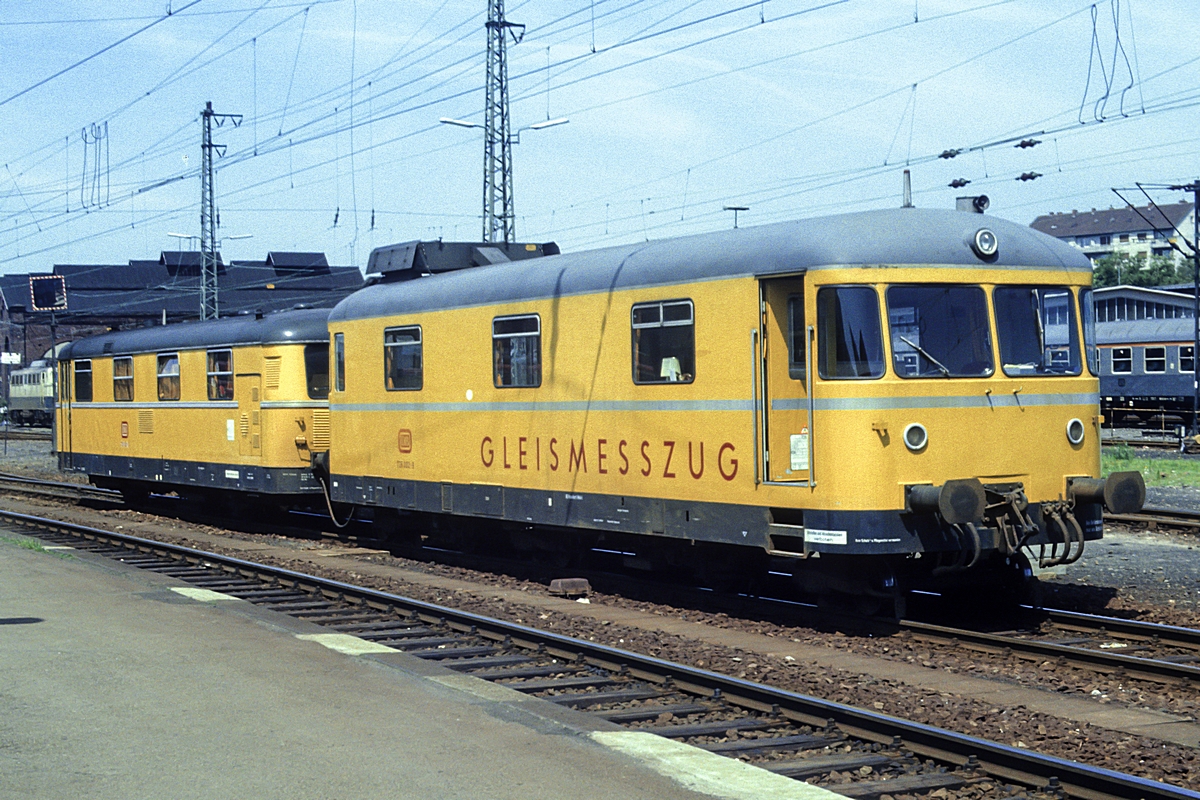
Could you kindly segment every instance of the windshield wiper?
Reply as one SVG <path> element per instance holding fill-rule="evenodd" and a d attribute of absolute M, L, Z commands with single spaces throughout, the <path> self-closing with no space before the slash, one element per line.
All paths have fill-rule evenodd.
<path fill-rule="evenodd" d="M 897 337 L 902 341 L 907 344 L 915 350 L 927 360 L 940 370 L 943 376 L 949 377 L 951 373 L 947 367 L 935 358 L 919 345 L 913 342 L 903 335 Z"/>

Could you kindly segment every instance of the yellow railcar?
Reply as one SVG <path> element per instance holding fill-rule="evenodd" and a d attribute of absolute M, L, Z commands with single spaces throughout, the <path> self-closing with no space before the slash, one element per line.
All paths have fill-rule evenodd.
<path fill-rule="evenodd" d="M 318 459 L 336 502 L 394 510 L 492 518 L 495 535 L 514 545 L 562 541 L 633 552 L 700 569 L 742 564 L 744 555 L 792 573 L 809 589 L 890 594 L 896 587 L 965 582 L 1026 571 L 1025 552 L 1048 564 L 1077 559 L 1085 540 L 1101 537 L 1101 507 L 1132 508 L 1145 500 L 1139 475 L 1099 479 L 1100 424 L 1094 338 L 1090 324 L 1090 263 L 1074 249 L 1028 228 L 974 213 L 901 209 L 845 215 L 456 270 L 414 278 L 413 245 L 375 252 L 376 282 L 342 301 L 330 315 L 332 450 Z"/>
<path fill-rule="evenodd" d="M 311 309 L 107 333 L 73 342 L 61 353 L 57 440 L 60 469 L 86 473 L 95 485 L 120 489 L 133 497 L 151 491 L 203 496 L 219 490 L 278 496 L 317 494 L 322 490 L 311 472 L 312 451 L 329 448 L 327 309 Z"/>

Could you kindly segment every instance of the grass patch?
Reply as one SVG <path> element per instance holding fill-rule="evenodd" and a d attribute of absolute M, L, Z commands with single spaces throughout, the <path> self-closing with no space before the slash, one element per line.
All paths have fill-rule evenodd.
<path fill-rule="evenodd" d="M 1102 475 L 1107 475 L 1111 472 L 1136 470 L 1141 472 L 1147 486 L 1164 487 L 1200 487 L 1200 459 L 1176 456 L 1150 457 L 1138 455 L 1127 444 L 1102 448 L 1101 465 Z"/>
<path fill-rule="evenodd" d="M 42 544 L 35 539 L 20 537 L 0 537 L 0 542 L 39 552 L 48 552 Z"/>

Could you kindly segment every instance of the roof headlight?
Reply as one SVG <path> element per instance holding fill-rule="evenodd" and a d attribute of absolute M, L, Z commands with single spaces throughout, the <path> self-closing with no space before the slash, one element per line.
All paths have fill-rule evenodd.
<path fill-rule="evenodd" d="M 995 257 L 998 252 L 999 243 L 996 234 L 988 228 L 981 228 L 974 233 L 971 244 L 972 248 L 979 257 L 986 259 Z"/>

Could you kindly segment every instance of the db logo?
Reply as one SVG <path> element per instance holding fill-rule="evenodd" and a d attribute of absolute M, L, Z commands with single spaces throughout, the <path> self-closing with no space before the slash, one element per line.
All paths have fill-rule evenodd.
<path fill-rule="evenodd" d="M 410 429 L 400 429 L 398 432 L 397 444 L 398 442 L 398 449 L 400 453 L 410 453 L 412 450 L 412 433 Z"/>
<path fill-rule="evenodd" d="M 129 425 L 127 421 L 121 421 L 121 436 L 123 439 L 127 439 L 129 435 Z"/>

